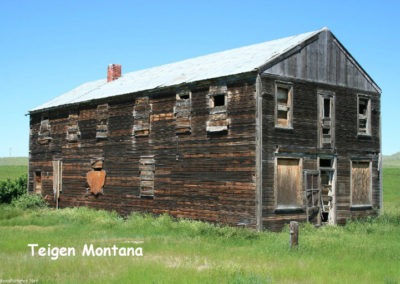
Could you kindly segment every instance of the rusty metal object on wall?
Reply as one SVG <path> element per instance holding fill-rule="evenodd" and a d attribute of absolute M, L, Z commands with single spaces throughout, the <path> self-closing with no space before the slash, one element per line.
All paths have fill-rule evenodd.
<path fill-rule="evenodd" d="M 89 186 L 90 193 L 95 194 L 93 195 L 103 194 L 103 189 L 105 182 L 106 175 L 106 171 L 104 170 L 103 169 L 103 161 L 104 160 L 101 159 L 92 161 L 91 165 L 93 170 L 89 171 L 87 174 L 87 182 Z"/>

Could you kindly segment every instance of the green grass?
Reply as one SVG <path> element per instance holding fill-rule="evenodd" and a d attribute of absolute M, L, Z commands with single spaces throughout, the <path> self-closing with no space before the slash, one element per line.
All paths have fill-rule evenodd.
<path fill-rule="evenodd" d="M 399 152 L 389 156 L 384 156 L 383 159 L 383 164 L 385 168 L 389 167 L 393 167 L 400 168 L 400 152 Z"/>
<path fill-rule="evenodd" d="M 384 206 L 384 212 L 392 213 L 400 216 L 400 168 L 383 168 L 383 184 Z"/>
<path fill-rule="evenodd" d="M 399 184 L 400 169 L 384 169 L 384 192 L 385 214 L 379 218 L 350 223 L 343 227 L 324 227 L 316 229 L 306 224 L 301 224 L 298 250 L 289 250 L 289 233 L 287 229 L 280 233 L 263 232 L 257 233 L 249 230 L 225 227 L 218 227 L 205 223 L 186 220 L 175 221 L 167 216 L 154 217 L 145 215 L 134 214 L 124 219 L 113 213 L 85 208 L 72 208 L 55 211 L 51 209 L 31 210 L 24 211 L 15 207 L 5 206 L 0 207 L 0 280 L 14 279 L 37 280 L 41 283 L 304 283 L 400 283 L 400 213 L 398 209 L 400 205 Z M 116 245 L 120 247 L 143 247 L 143 257 L 84 257 L 79 254 L 85 243 L 100 247 Z M 75 247 L 78 255 L 52 260 L 48 257 L 31 256 L 28 243 L 37 243 L 46 248 L 50 243 L 52 247 Z"/>
<path fill-rule="evenodd" d="M 27 166 L 28 164 L 28 157 L 0 157 L 0 166 L 23 166 L 21 165 Z"/>
<path fill-rule="evenodd" d="M 27 174 L 28 168 L 27 166 L 0 166 L 0 180 L 10 179 L 14 179 L 24 174 Z"/>
<path fill-rule="evenodd" d="M 8 157 L 6 158 L 0 158 L 0 180 L 10 179 L 14 179 L 21 176 L 22 175 L 27 173 L 28 167 L 28 158 L 26 157 Z"/>

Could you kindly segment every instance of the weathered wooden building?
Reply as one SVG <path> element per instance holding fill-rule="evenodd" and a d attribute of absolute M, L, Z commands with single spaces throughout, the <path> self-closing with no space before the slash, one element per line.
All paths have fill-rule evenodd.
<path fill-rule="evenodd" d="M 329 30 L 325 28 L 317 31 L 226 51 L 122 75 L 120 65 L 109 65 L 107 79 L 86 83 L 30 111 L 30 141 L 29 190 L 50 198 L 55 206 L 85 206 L 116 210 L 124 215 L 133 211 L 170 214 L 174 216 L 263 229 L 279 230 L 283 225 L 291 220 L 336 224 L 345 223 L 347 219 L 376 215 L 382 206 L 380 111 L 380 88 Z"/>

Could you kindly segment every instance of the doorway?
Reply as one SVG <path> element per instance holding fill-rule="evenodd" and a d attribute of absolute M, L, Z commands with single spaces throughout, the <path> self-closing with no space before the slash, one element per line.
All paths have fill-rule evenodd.
<path fill-rule="evenodd" d="M 327 224 L 332 225 L 336 224 L 336 186 L 335 188 L 336 180 L 336 158 L 329 157 L 331 158 L 319 158 L 320 185 L 321 193 L 321 220 L 322 224 Z"/>

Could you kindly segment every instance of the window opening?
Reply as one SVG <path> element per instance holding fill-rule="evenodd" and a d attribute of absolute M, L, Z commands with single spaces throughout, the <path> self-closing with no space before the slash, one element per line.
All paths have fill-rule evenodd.
<path fill-rule="evenodd" d="M 323 94 L 319 94 L 319 122 L 318 127 L 319 147 L 324 148 L 332 149 L 334 146 L 334 127 L 335 123 L 334 118 L 334 97 L 333 93 L 325 90 Z"/>
<path fill-rule="evenodd" d="M 52 140 L 51 133 L 51 127 L 50 123 L 49 118 L 48 116 L 43 116 L 41 120 L 38 136 L 38 143 L 42 145 L 47 144 Z"/>
<path fill-rule="evenodd" d="M 42 192 L 42 174 L 40 170 L 36 170 L 34 174 L 34 192 L 37 194 L 41 194 Z"/>
<path fill-rule="evenodd" d="M 225 96 L 224 94 L 220 94 L 218 95 L 214 95 L 213 97 L 214 107 L 225 106 Z"/>
<path fill-rule="evenodd" d="M 304 172 L 305 186 L 306 207 L 307 221 L 309 222 L 320 223 L 320 203 L 321 193 L 319 185 L 319 171 L 311 171 L 307 170 Z"/>
<path fill-rule="evenodd" d="M 370 135 L 371 131 L 370 121 L 371 111 L 371 100 L 368 98 L 359 96 L 358 99 L 358 134 L 365 135 Z"/>
<path fill-rule="evenodd" d="M 191 132 L 191 94 L 190 90 L 186 89 L 184 89 L 179 91 L 176 95 L 176 102 L 174 108 L 175 124 L 175 128 L 176 134 L 190 134 Z"/>
<path fill-rule="evenodd" d="M 70 114 L 68 118 L 69 122 L 68 126 L 67 127 L 67 132 L 66 137 L 67 141 L 71 143 L 76 142 L 80 139 L 81 135 L 78 122 L 79 115 L 77 114 Z"/>
<path fill-rule="evenodd" d="M 276 106 L 275 122 L 276 127 L 287 128 L 292 128 L 292 118 L 293 112 L 292 103 L 293 95 L 292 97 L 293 90 L 292 86 L 288 84 L 277 83 L 275 91 L 276 103 L 275 101 Z"/>
<path fill-rule="evenodd" d="M 149 136 L 150 132 L 150 115 L 152 111 L 152 107 L 149 100 L 149 97 L 144 97 L 136 99 L 133 112 L 134 120 L 133 132 L 135 137 L 148 136 Z"/>
<path fill-rule="evenodd" d="M 230 120 L 228 118 L 228 91 L 226 85 L 220 85 L 216 86 L 210 86 L 209 91 L 208 97 L 209 103 L 209 117 L 206 125 L 208 133 L 227 133 L 230 124 Z"/>
<path fill-rule="evenodd" d="M 320 162 L 320 167 L 332 168 L 330 167 L 334 166 L 332 164 L 332 159 L 320 159 L 319 162 L 320 160 L 319 164 Z"/>
<path fill-rule="evenodd" d="M 108 135 L 108 128 L 109 108 L 108 104 L 97 105 L 97 118 L 96 135 L 96 139 L 107 139 Z"/>
<path fill-rule="evenodd" d="M 331 106 L 331 99 L 329 98 L 324 98 L 324 118 L 330 118 Z"/>
<path fill-rule="evenodd" d="M 186 100 L 190 99 L 190 95 L 188 94 L 180 94 L 179 97 L 180 100 Z"/>

